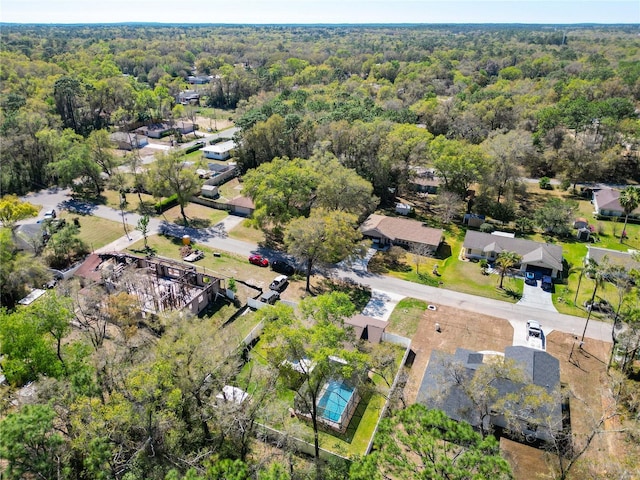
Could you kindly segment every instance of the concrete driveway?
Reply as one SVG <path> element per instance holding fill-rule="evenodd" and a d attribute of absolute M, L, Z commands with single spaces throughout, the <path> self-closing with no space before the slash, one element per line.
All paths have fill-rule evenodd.
<path fill-rule="evenodd" d="M 385 292 L 380 290 L 372 289 L 372 294 L 370 300 L 363 310 L 361 314 L 371 317 L 387 321 L 397 304 L 404 296 L 393 293 Z"/>
<path fill-rule="evenodd" d="M 552 300 L 552 294 L 543 290 L 540 286 L 540 280 L 536 280 L 536 286 L 524 284 L 523 293 L 522 297 L 517 303 L 518 305 L 527 306 L 543 310 L 557 313 L 557 310 L 554 306 Z"/>

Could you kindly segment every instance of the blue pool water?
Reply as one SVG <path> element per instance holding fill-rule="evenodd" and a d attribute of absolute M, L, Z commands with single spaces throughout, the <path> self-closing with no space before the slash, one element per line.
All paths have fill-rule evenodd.
<path fill-rule="evenodd" d="M 354 388 L 347 385 L 340 381 L 330 381 L 323 395 L 318 402 L 318 409 L 320 416 L 333 422 L 340 422 L 342 415 L 352 396 L 354 391 Z"/>

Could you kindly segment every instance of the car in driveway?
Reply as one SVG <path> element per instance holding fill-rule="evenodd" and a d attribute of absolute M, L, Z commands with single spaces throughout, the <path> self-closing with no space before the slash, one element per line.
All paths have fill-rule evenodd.
<path fill-rule="evenodd" d="M 550 293 L 553 289 L 553 281 L 551 277 L 552 276 L 544 275 L 542 278 L 541 284 L 541 288 L 545 291 Z"/>
<path fill-rule="evenodd" d="M 265 267 L 269 266 L 269 261 L 267 258 L 263 257 L 260 255 L 255 254 L 250 256 L 249 257 L 249 262 L 253 264 L 261 267 Z"/>
<path fill-rule="evenodd" d="M 534 320 L 528 320 L 527 323 L 526 338 L 528 339 L 531 337 L 541 338 L 542 336 L 542 329 L 540 323 Z"/>
<path fill-rule="evenodd" d="M 288 283 L 288 277 L 285 275 L 279 275 L 272 281 L 269 287 L 270 289 L 278 292 L 282 292 L 286 287 Z"/>
<path fill-rule="evenodd" d="M 289 276 L 295 274 L 295 269 L 292 265 L 285 261 L 281 260 L 275 260 L 271 263 L 271 267 L 273 271 Z"/>
<path fill-rule="evenodd" d="M 533 286 L 537 286 L 537 282 L 536 277 L 534 272 L 526 272 L 525 275 L 525 283 L 528 285 Z"/>

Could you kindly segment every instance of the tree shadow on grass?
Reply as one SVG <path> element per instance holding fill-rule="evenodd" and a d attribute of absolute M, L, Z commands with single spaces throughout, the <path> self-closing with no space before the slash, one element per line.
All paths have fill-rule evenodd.
<path fill-rule="evenodd" d="M 516 300 L 520 300 L 522 297 L 522 292 L 514 290 L 514 289 L 508 287 L 504 287 L 502 291 L 507 297 L 512 298 Z"/>
<path fill-rule="evenodd" d="M 212 223 L 210 219 L 194 218 L 188 219 L 188 225 L 185 224 L 184 219 L 181 217 L 174 221 L 174 223 L 180 226 L 184 227 L 188 227 L 198 229 L 202 229 L 209 228 Z"/>

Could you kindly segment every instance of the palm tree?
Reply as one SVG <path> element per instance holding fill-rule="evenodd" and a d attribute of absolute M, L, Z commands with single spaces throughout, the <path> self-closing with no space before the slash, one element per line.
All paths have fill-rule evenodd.
<path fill-rule="evenodd" d="M 594 288 L 588 308 L 588 313 L 581 339 L 581 342 L 583 342 L 592 312 L 595 299 L 598 288 L 603 286 L 608 276 L 610 266 L 609 265 L 607 257 L 605 256 L 600 264 L 590 258 L 585 268 L 584 274 L 594 280 Z"/>
<path fill-rule="evenodd" d="M 503 287 L 503 280 L 505 275 L 507 271 L 516 265 L 520 263 L 521 259 L 520 255 L 514 252 L 508 251 L 504 251 L 499 253 L 497 257 L 495 262 L 496 266 L 500 272 L 500 283 L 499 288 L 502 289 Z"/>
<path fill-rule="evenodd" d="M 625 220 L 624 224 L 623 231 L 620 237 L 620 243 L 622 243 L 625 235 L 628 218 L 629 214 L 633 212 L 640 204 L 640 189 L 632 186 L 628 186 L 620 193 L 619 202 L 625 215 Z"/>

